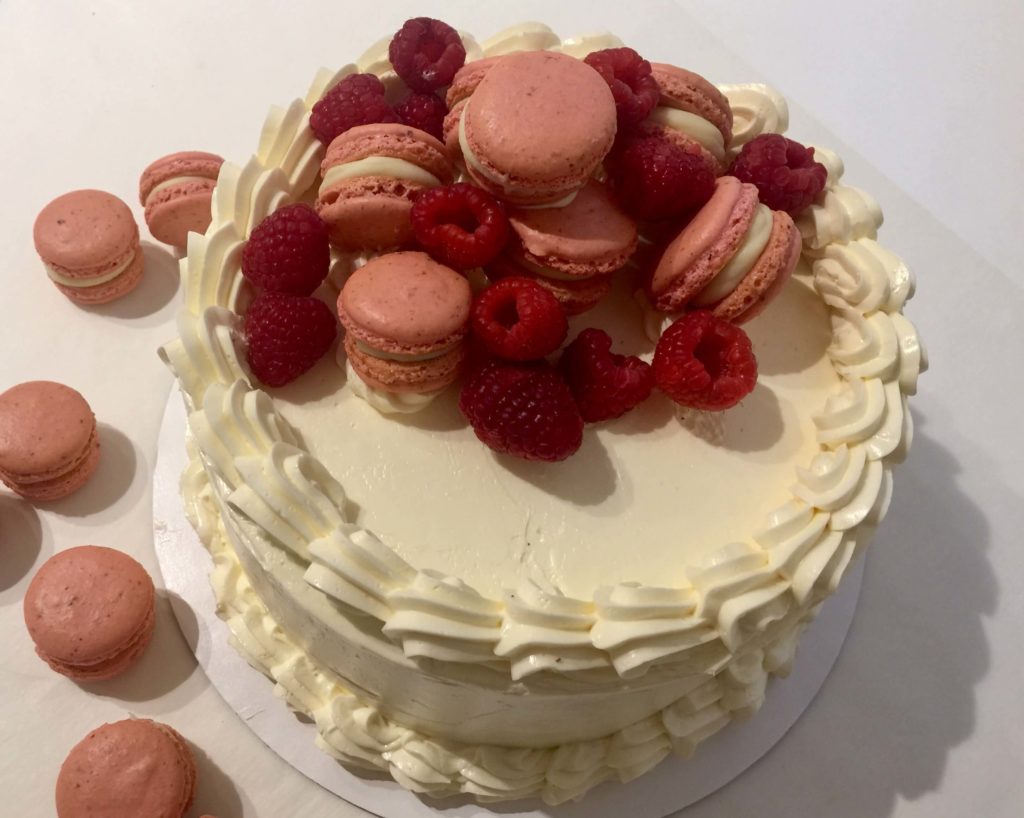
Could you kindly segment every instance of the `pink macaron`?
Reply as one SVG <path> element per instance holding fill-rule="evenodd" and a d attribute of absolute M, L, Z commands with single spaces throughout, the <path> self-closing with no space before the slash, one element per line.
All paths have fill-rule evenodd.
<path fill-rule="evenodd" d="M 139 199 L 145 210 L 145 221 L 154 238 L 169 245 L 185 247 L 189 232 L 204 233 L 210 225 L 212 215 L 211 206 L 213 191 L 224 159 L 214 154 L 198 151 L 186 151 L 172 154 L 155 160 L 142 173 L 139 185 Z"/>
<path fill-rule="evenodd" d="M 77 681 L 99 681 L 112 678 L 124 672 L 140 657 L 151 640 L 155 624 L 155 592 L 152 579 L 139 563 L 123 552 L 101 546 L 85 545 L 64 550 L 47 560 L 32 579 L 23 602 L 24 618 L 38 655 L 55 671 Z"/>
<path fill-rule="evenodd" d="M 373 259 L 350 276 L 338 298 L 338 314 L 346 330 L 345 350 L 352 368 L 371 387 L 394 393 L 425 393 L 442 389 L 457 378 L 466 356 L 464 340 L 467 332 L 472 295 L 468 279 L 451 269 L 438 263 L 424 253 L 409 251 L 387 254 Z"/>
<path fill-rule="evenodd" d="M 639 133 L 660 135 L 686 149 L 700 154 L 716 176 L 724 173 L 729 164 L 728 153 L 732 138 L 733 114 L 728 100 L 718 88 L 700 75 L 672 65 L 652 62 L 652 75 L 660 87 L 661 95 L 657 106 L 638 128 Z"/>
<path fill-rule="evenodd" d="M 555 208 L 513 208 L 508 211 L 514 238 L 502 259 L 488 267 L 489 274 L 496 279 L 512 275 L 526 275 L 534 278 L 556 296 L 568 315 L 578 314 L 594 306 L 609 291 L 612 273 L 624 265 L 636 249 L 638 234 L 636 223 L 619 208 L 606 186 L 591 179 L 567 206 Z"/>
<path fill-rule="evenodd" d="M 61 767 L 56 784 L 56 810 L 58 818 L 182 818 L 190 808 L 195 794 L 197 770 L 194 754 L 183 737 L 171 727 L 151 720 L 131 718 L 101 726 L 92 731 L 70 751 Z"/>
<path fill-rule="evenodd" d="M 800 252 L 800 236 L 790 216 L 759 203 L 756 187 L 728 175 L 717 179 L 714 195 L 654 260 L 647 283 L 647 294 L 655 308 L 667 312 L 698 308 L 711 310 L 716 316 L 740 324 L 753 317 L 779 292 L 795 266 Z"/>
<path fill-rule="evenodd" d="M 554 52 L 534 51 L 506 55 L 489 68 L 466 102 L 459 118 L 459 146 L 469 174 L 474 182 L 508 203 L 525 206 L 564 204 L 586 183 L 611 148 L 616 134 L 617 122 L 615 103 L 608 84 L 593 68 L 578 59 Z"/>
<path fill-rule="evenodd" d="M 36 218 L 33 231 L 35 247 L 45 266 L 48 275 L 58 289 L 76 303 L 87 305 L 105 304 L 128 294 L 139 284 L 143 274 L 143 256 L 140 250 L 138 227 L 128 206 L 116 196 L 99 190 L 77 190 L 65 194 L 48 203 Z"/>
<path fill-rule="evenodd" d="M 405 246 L 413 237 L 410 216 L 413 202 L 419 191 L 452 183 L 455 169 L 442 143 L 426 132 L 402 124 L 385 123 L 359 126 L 342 133 L 331 142 L 322 163 L 322 180 L 315 209 L 328 226 L 331 243 L 343 251 L 379 250 Z"/>
<path fill-rule="evenodd" d="M 65 385 L 48 381 L 33 381 L 16 385 L 0 395 L 0 480 L 19 495 L 34 501 L 49 501 L 62 498 L 84 486 L 94 472 L 98 463 L 100 450 L 95 417 L 89 405 L 80 393 Z"/>
<path fill-rule="evenodd" d="M 462 156 L 459 144 L 459 121 L 465 104 L 487 73 L 502 57 L 498 56 L 485 58 L 466 63 L 456 74 L 446 93 L 446 104 L 449 109 L 444 121 L 443 130 L 444 143 L 451 156 L 458 158 Z"/>

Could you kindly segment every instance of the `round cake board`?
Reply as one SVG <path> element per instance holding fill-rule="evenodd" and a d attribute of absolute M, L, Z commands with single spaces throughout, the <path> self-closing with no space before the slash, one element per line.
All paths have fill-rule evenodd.
<path fill-rule="evenodd" d="M 547 815 L 556 818 L 662 818 L 683 809 L 728 784 L 779 742 L 813 700 L 835 663 L 853 619 L 863 577 L 863 559 L 849 571 L 837 593 L 824 604 L 821 613 L 802 638 L 792 673 L 787 679 L 773 680 L 763 707 L 750 722 L 731 725 L 702 744 L 692 759 L 668 758 L 649 773 L 629 783 L 608 782 L 594 789 L 579 803 L 550 807 L 537 800 L 498 804 L 492 808 L 463 799 L 433 801 L 421 799 L 386 777 L 364 777 L 345 768 L 315 746 L 316 725 L 298 718 L 273 692 L 273 683 L 249 665 L 228 643 L 229 629 L 215 614 L 215 602 L 209 579 L 212 561 L 184 514 L 179 487 L 180 476 L 188 463 L 184 444 L 186 412 L 177 389 L 172 389 L 163 418 L 154 477 L 154 525 L 156 554 L 174 613 L 201 667 L 225 701 L 265 744 L 307 777 L 348 802 L 383 818 L 417 818 L 437 815 L 439 810 L 452 818 L 491 818 L 495 815 L 540 818 Z"/>

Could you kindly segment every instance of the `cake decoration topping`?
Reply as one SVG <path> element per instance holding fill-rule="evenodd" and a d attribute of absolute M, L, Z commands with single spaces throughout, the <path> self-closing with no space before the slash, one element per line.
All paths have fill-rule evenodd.
<path fill-rule="evenodd" d="M 323 145 L 328 145 L 340 134 L 359 125 L 394 122 L 399 121 L 399 117 L 385 99 L 385 87 L 379 78 L 372 74 L 352 74 L 345 77 L 326 93 L 313 107 L 309 119 L 310 127 Z"/>
<path fill-rule="evenodd" d="M 620 130 L 631 127 L 642 121 L 656 106 L 660 97 L 660 88 L 651 74 L 651 64 L 631 48 L 621 47 L 593 52 L 585 57 L 584 62 L 596 70 L 608 84 L 614 97 Z"/>
<path fill-rule="evenodd" d="M 391 41 L 388 52 L 391 63 L 399 77 L 413 90 L 425 93 L 432 92 L 449 84 L 466 59 L 466 50 L 457 31 L 442 21 L 425 17 L 408 19 Z"/>
<path fill-rule="evenodd" d="M 582 442 L 583 420 L 568 386 L 556 370 L 545 363 L 514 364 L 493 360 L 486 363 L 467 379 L 460 394 L 459 407 L 470 423 L 479 439 L 495 451 L 526 459 L 552 462 L 564 460 L 578 450 Z"/>
<path fill-rule="evenodd" d="M 650 365 L 635 356 L 618 355 L 611 352 L 612 337 L 602 330 L 587 327 L 565 349 L 559 362 L 559 366 L 572 392 L 584 420 L 589 423 L 618 418 L 648 398 L 654 386 L 654 376 Z"/>
<path fill-rule="evenodd" d="M 491 354 L 514 361 L 527 361 L 542 358 L 557 349 L 565 339 L 568 329 L 566 316 L 556 297 L 534 280 L 519 276 L 512 276 L 490 284 L 475 300 L 471 314 L 471 325 L 474 334 Z"/>
<path fill-rule="evenodd" d="M 295 295 L 309 295 L 325 280 L 330 264 L 330 251 L 327 226 L 310 206 L 303 203 L 296 203 L 278 209 L 261 221 L 253 231 L 243 251 L 241 266 L 242 273 L 253 285 L 265 291 Z"/>
<path fill-rule="evenodd" d="M 412 229 L 417 241 L 434 257 L 443 263 L 461 270 L 486 265 L 495 259 L 505 246 L 509 233 L 509 224 L 501 203 L 489 193 L 469 183 L 458 183 L 426 191 L 419 195 L 411 210 Z"/>
<path fill-rule="evenodd" d="M 395 107 L 395 112 L 403 123 L 427 132 L 439 140 L 443 141 L 443 126 L 448 110 L 443 100 L 433 93 L 419 93 L 413 92 Z"/>
<path fill-rule="evenodd" d="M 271 387 L 283 386 L 308 371 L 330 348 L 337 333 L 337 322 L 329 307 L 317 298 L 268 293 L 264 293 L 255 299 L 245 315 L 244 333 L 247 344 L 247 361 L 254 375 L 264 384 Z"/>
<path fill-rule="evenodd" d="M 653 374 L 658 387 L 673 400 L 682 405 L 707 411 L 719 411 L 732 407 L 753 390 L 757 379 L 757 365 L 749 338 L 742 329 L 705 311 L 696 311 L 683 316 L 663 333 L 656 347 L 653 362 Z"/>
<path fill-rule="evenodd" d="M 814 150 L 779 134 L 763 134 L 753 139 L 743 147 L 730 169 L 730 173 L 745 182 L 755 184 L 758 189 L 760 201 L 773 209 L 787 212 L 794 218 L 813 202 L 825 187 L 828 169 L 814 159 Z"/>

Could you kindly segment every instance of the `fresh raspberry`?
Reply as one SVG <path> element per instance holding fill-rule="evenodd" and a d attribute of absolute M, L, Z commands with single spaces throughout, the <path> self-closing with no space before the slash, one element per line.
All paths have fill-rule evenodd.
<path fill-rule="evenodd" d="M 271 387 L 283 386 L 309 370 L 328 350 L 336 337 L 337 321 L 330 308 L 317 298 L 265 293 L 254 299 L 245 316 L 244 331 L 247 344 L 247 360 L 252 373 L 264 384 Z"/>
<path fill-rule="evenodd" d="M 557 349 L 565 339 L 568 329 L 565 313 L 554 295 L 532 279 L 514 275 L 491 284 L 476 297 L 471 310 L 471 324 L 473 332 L 489 352 L 502 358 L 517 361 L 525 361 L 539 359 Z"/>
<path fill-rule="evenodd" d="M 393 123 L 399 121 L 398 116 L 386 101 L 384 85 L 378 77 L 372 74 L 352 74 L 345 77 L 326 93 L 313 107 L 310 117 L 310 126 L 317 138 L 326 146 L 340 134 L 356 126 L 375 123 Z"/>
<path fill-rule="evenodd" d="M 443 141 L 443 123 L 448 110 L 443 100 L 433 93 L 413 93 L 395 107 L 395 112 L 403 123 L 431 134 L 440 141 Z"/>
<path fill-rule="evenodd" d="M 648 398 L 654 386 L 654 376 L 650 365 L 635 356 L 624 356 L 611 353 L 612 337 L 602 330 L 587 327 L 565 349 L 559 362 L 559 367 L 565 377 L 585 422 L 595 422 L 617 418 Z"/>
<path fill-rule="evenodd" d="M 464 64 L 466 56 L 465 48 L 457 31 L 442 21 L 425 17 L 409 19 L 394 36 L 389 46 L 389 58 L 396 73 L 414 91 L 428 93 L 450 84 L 455 74 Z"/>
<path fill-rule="evenodd" d="M 729 172 L 744 182 L 752 183 L 758 187 L 760 201 L 772 209 L 784 211 L 794 218 L 817 198 L 824 188 L 827 178 L 827 170 L 823 165 L 815 161 L 813 149 L 804 146 L 779 134 L 761 134 L 742 147 Z"/>
<path fill-rule="evenodd" d="M 295 203 L 278 209 L 261 221 L 252 232 L 242 254 L 241 268 L 244 276 L 253 284 L 265 291 L 295 295 L 310 295 L 327 276 L 330 263 L 330 251 L 327 226 L 309 205 L 302 203 Z"/>
<path fill-rule="evenodd" d="M 619 128 L 626 129 L 638 124 L 649 115 L 660 99 L 660 88 L 651 73 L 651 65 L 634 50 L 625 46 L 593 52 L 583 60 L 598 72 L 609 85 L 615 101 Z"/>
<path fill-rule="evenodd" d="M 709 411 L 719 411 L 732 407 L 755 388 L 757 377 L 757 365 L 749 338 L 741 328 L 714 316 L 710 311 L 698 311 L 683 315 L 663 333 L 657 344 L 653 360 L 653 373 L 657 386 L 673 400 L 682 405 Z"/>
<path fill-rule="evenodd" d="M 486 191 L 467 183 L 455 184 L 431 189 L 420 193 L 411 210 L 411 223 L 416 239 L 434 258 L 451 267 L 462 270 L 486 265 L 495 259 L 504 247 L 509 235 L 508 220 L 499 201 Z"/>
<path fill-rule="evenodd" d="M 460 393 L 459 406 L 480 440 L 494 450 L 526 459 L 554 462 L 566 459 L 580 447 L 584 423 L 568 387 L 557 371 L 545 363 L 514 364 L 493 360 L 484 364 L 465 382 Z"/>
<path fill-rule="evenodd" d="M 636 218 L 653 221 L 675 218 L 695 211 L 710 199 L 715 187 L 715 176 L 699 153 L 689 151 L 659 136 L 628 136 L 617 144 L 609 158 L 607 167 L 612 185 L 623 208 Z"/>

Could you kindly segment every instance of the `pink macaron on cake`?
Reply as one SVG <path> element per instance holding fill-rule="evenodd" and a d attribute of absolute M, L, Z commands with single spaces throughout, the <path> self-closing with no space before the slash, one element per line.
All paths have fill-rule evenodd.
<path fill-rule="evenodd" d="M 459 146 L 470 180 L 509 204 L 521 206 L 554 206 L 567 204 L 599 166 L 614 142 L 617 126 L 616 105 L 608 84 L 593 68 L 578 59 L 554 52 L 536 51 L 506 55 L 489 68 L 463 106 L 458 125 Z"/>
<path fill-rule="evenodd" d="M 198 151 L 183 151 L 159 158 L 150 164 L 142 173 L 139 184 L 139 200 L 145 211 L 145 221 L 153 237 L 162 242 L 177 247 L 185 247 L 189 232 L 204 233 L 209 226 L 212 217 L 211 206 L 213 192 L 223 159 L 215 154 Z"/>
<path fill-rule="evenodd" d="M 525 275 L 533 278 L 556 297 L 568 315 L 576 315 L 594 307 L 608 292 L 611 285 L 611 274 L 625 265 L 637 247 L 637 224 L 619 208 L 607 187 L 592 178 L 579 191 L 571 203 L 563 207 L 541 208 L 513 208 L 508 211 L 513 237 L 508 250 L 487 268 L 492 278 L 502 278 L 512 275 Z"/>
<path fill-rule="evenodd" d="M 195 757 L 186 740 L 170 726 L 147 719 L 130 718 L 97 727 L 72 748 L 61 767 L 56 783 L 55 796 L 57 818 L 183 818 L 191 806 L 195 795 L 197 772 Z"/>
<path fill-rule="evenodd" d="M 338 315 L 346 331 L 344 344 L 350 388 L 381 411 L 403 412 L 418 408 L 458 378 L 466 358 L 465 342 L 472 299 L 470 285 L 465 277 L 421 252 L 408 251 L 385 254 L 368 262 L 349 277 L 337 300 Z"/>
<path fill-rule="evenodd" d="M 100 448 L 95 417 L 88 403 L 80 393 L 65 385 L 49 381 L 33 381 L 17 385 L 0 394 L 0 481 L 27 500 L 43 502 L 61 499 L 83 487 L 94 473 L 99 462 Z"/>
<path fill-rule="evenodd" d="M 64 550 L 47 560 L 33 578 L 25 595 L 23 606 L 25 622 L 38 654 L 53 670 L 78 682 L 102 681 L 120 675 L 135 663 L 149 644 L 155 627 L 155 593 L 152 579 L 138 562 L 126 554 L 110 548 L 88 545 Z"/>
<path fill-rule="evenodd" d="M 376 251 L 404 246 L 412 237 L 410 214 L 413 201 L 419 192 L 453 182 L 455 169 L 442 143 L 426 132 L 406 125 L 394 123 L 379 123 L 354 127 L 337 136 L 328 147 L 322 165 L 322 177 L 315 209 L 327 225 L 332 245 L 343 251 Z"/>
<path fill-rule="evenodd" d="M 81 305 L 98 305 L 107 303 L 128 295 L 142 280 L 144 260 L 140 248 L 138 227 L 130 209 L 121 199 L 105 191 L 87 189 L 66 193 L 47 204 L 36 218 L 33 231 L 35 247 L 44 264 L 48 276 L 59 290 L 71 300 Z"/>
<path fill-rule="evenodd" d="M 643 135 L 658 135 L 686 149 L 700 154 L 716 176 L 725 173 L 729 162 L 728 153 L 732 137 L 733 113 L 727 98 L 718 88 L 703 77 L 688 70 L 664 63 L 651 63 L 651 75 L 659 85 L 660 97 L 657 105 L 636 130 Z"/>
<path fill-rule="evenodd" d="M 462 113 L 466 103 L 489 70 L 500 60 L 500 55 L 472 61 L 465 64 L 456 74 L 445 95 L 445 100 L 448 111 L 443 124 L 443 135 L 445 145 L 451 155 L 457 157 L 461 156 L 461 149 L 459 145 L 459 125 Z"/>
<path fill-rule="evenodd" d="M 794 269 L 800 253 L 801 239 L 792 219 L 786 212 L 773 211 L 759 201 L 757 187 L 731 176 L 718 178 L 713 196 L 668 244 L 652 265 L 646 284 L 647 296 L 655 309 L 668 313 L 697 309 L 709 309 L 716 317 L 740 324 L 754 317 L 783 286 Z"/>

